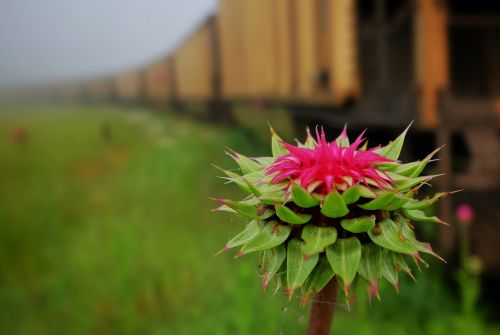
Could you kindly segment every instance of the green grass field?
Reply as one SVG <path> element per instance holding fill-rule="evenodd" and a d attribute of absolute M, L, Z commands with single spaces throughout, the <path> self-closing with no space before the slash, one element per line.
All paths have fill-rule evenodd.
<path fill-rule="evenodd" d="M 309 310 L 299 308 L 297 298 L 288 303 L 281 294 L 261 293 L 256 258 L 233 259 L 230 253 L 213 256 L 232 234 L 240 230 L 242 223 L 226 215 L 209 212 L 214 205 L 208 197 L 237 195 L 237 190 L 222 183 L 211 163 L 231 167 L 230 159 L 224 154 L 225 146 L 250 154 L 266 152 L 237 130 L 199 124 L 165 115 L 107 107 L 58 107 L 14 108 L 0 115 L 0 334 L 304 334 Z M 418 285 L 403 278 L 399 296 L 388 287 L 382 287 L 382 303 L 375 301 L 370 305 L 365 297 L 359 297 L 354 312 L 348 312 L 339 299 L 334 327 L 336 334 L 498 334 L 500 329 L 484 322 L 480 310 L 470 317 L 459 313 L 459 298 L 441 282 L 439 271 L 443 264 L 431 263 L 431 268 L 417 275 Z M 12 130 L 22 126 L 28 134 L 25 144 L 12 140 Z M 105 136 L 103 127 L 110 129 L 109 136 Z"/>

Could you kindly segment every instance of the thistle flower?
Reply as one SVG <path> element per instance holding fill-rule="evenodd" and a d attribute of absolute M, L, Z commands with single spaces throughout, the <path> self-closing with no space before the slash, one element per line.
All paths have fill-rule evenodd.
<path fill-rule="evenodd" d="M 308 137 L 314 144 L 311 148 L 294 146 L 287 143 L 283 143 L 284 148 L 290 153 L 277 158 L 266 171 L 268 174 L 277 173 L 271 181 L 274 184 L 283 180 L 300 181 L 301 186 L 306 189 L 313 184 L 310 190 L 322 194 L 327 194 L 335 188 L 341 191 L 356 184 L 363 184 L 367 186 L 371 184 L 377 188 L 382 189 L 390 187 L 391 178 L 384 171 L 377 170 L 376 165 L 393 161 L 374 152 L 375 149 L 360 151 L 356 150 L 363 141 L 363 133 L 357 138 L 353 144 L 349 145 L 345 127 L 338 140 L 331 143 L 327 143 L 323 128 L 320 134 L 317 128 L 317 138 L 315 142 L 308 132 Z"/>
<path fill-rule="evenodd" d="M 225 175 L 224 179 L 235 184 L 248 195 L 242 200 L 214 199 L 221 204 L 215 211 L 224 211 L 245 217 L 249 220 L 243 231 L 228 241 L 222 250 L 238 248 L 236 257 L 260 251 L 260 267 L 263 290 L 267 289 L 273 279 L 291 298 L 299 289 L 302 294 L 302 303 L 306 303 L 311 295 L 319 291 L 332 280 L 338 280 L 347 298 L 352 298 L 352 285 L 364 286 L 369 297 L 375 296 L 379 299 L 378 282 L 383 279 L 389 281 L 398 291 L 398 273 L 402 271 L 414 278 L 406 259 L 413 259 L 416 264 L 423 263 L 422 252 L 441 259 L 432 249 L 429 243 L 420 242 L 416 239 L 413 222 L 445 223 L 435 216 L 427 216 L 423 210 L 451 193 L 442 192 L 420 200 L 415 198 L 417 191 L 435 176 L 419 176 L 439 148 L 420 161 L 403 163 L 398 160 L 408 128 L 387 146 L 368 149 L 362 132 L 351 145 L 345 128 L 335 141 L 327 142 L 323 129 L 316 128 L 316 139 L 307 131 L 306 142 L 293 145 L 284 142 L 272 129 L 272 157 L 258 157 L 250 158 L 233 151 L 228 152 L 238 165 L 241 173 L 220 169 Z"/>
<path fill-rule="evenodd" d="M 462 222 L 469 223 L 473 220 L 474 216 L 474 214 L 473 210 L 471 206 L 467 204 L 463 204 L 459 205 L 456 211 L 457 218 Z"/>

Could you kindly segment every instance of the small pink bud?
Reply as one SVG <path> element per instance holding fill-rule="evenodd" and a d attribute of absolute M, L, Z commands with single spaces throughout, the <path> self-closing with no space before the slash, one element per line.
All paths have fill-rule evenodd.
<path fill-rule="evenodd" d="M 467 204 L 462 204 L 457 207 L 456 214 L 459 220 L 465 223 L 469 223 L 473 220 L 474 216 L 474 212 L 471 206 Z"/>

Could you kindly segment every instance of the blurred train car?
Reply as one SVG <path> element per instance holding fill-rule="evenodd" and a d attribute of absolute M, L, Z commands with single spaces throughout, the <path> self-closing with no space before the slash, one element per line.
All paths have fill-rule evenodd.
<path fill-rule="evenodd" d="M 218 51 L 217 31 L 216 28 L 218 16 L 214 15 L 205 20 L 179 47 L 172 55 L 173 63 L 174 86 L 170 89 L 174 100 L 178 103 L 177 108 L 181 106 L 184 111 L 198 117 L 202 117 L 206 118 L 207 114 L 216 114 L 226 110 L 220 105 L 214 104 L 215 101 L 219 101 L 221 97 L 220 84 L 220 59 Z"/>
<path fill-rule="evenodd" d="M 119 75 L 115 78 L 114 83 L 116 91 L 116 100 L 120 103 L 130 104 L 134 103 L 136 104 L 145 102 L 146 89 L 144 72 L 142 69 L 131 71 Z"/>
<path fill-rule="evenodd" d="M 264 0 L 246 1 L 220 0 L 218 13 L 220 44 L 222 94 L 225 98 L 238 99 L 260 98 L 288 102 L 302 102 L 306 104 L 327 105 L 337 105 L 345 103 L 349 98 L 360 97 L 360 88 L 356 60 L 357 48 L 355 34 L 355 7 L 353 1 L 292 1 L 284 0 L 268 1 Z"/>
<path fill-rule="evenodd" d="M 115 98 L 116 92 L 116 87 L 114 82 L 112 78 L 101 78 L 88 81 L 83 84 L 83 98 L 85 102 L 92 103 L 98 103 L 113 102 Z"/>
<path fill-rule="evenodd" d="M 478 103 L 489 111 L 481 116 L 495 123 L 500 109 L 499 88 L 499 25 L 500 5 L 496 2 L 481 0 L 472 2 L 463 0 L 324 0 L 220 0 L 217 11 L 200 25 L 169 55 L 141 69 L 118 75 L 115 81 L 115 92 L 119 101 L 130 102 L 163 102 L 173 100 L 203 104 L 216 100 L 232 103 L 249 102 L 256 99 L 284 104 L 301 119 L 310 117 L 337 125 L 349 120 L 350 124 L 400 126 L 416 119 L 421 129 L 435 129 L 445 118 L 454 119 L 452 109 L 458 111 L 462 98 L 467 98 L 469 103 Z"/>
<path fill-rule="evenodd" d="M 146 67 L 144 71 L 145 79 L 145 101 L 158 108 L 163 109 L 167 104 L 171 98 L 173 75 L 173 61 L 172 57 L 166 57 Z"/>
<path fill-rule="evenodd" d="M 52 100 L 63 103 L 73 103 L 82 101 L 82 97 L 83 97 L 85 93 L 84 86 L 81 82 L 65 82 L 67 83 L 62 83 L 50 85 L 49 89 Z"/>

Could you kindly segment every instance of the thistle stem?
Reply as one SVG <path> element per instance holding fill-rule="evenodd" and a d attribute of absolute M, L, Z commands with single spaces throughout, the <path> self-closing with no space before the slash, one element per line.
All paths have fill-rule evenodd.
<path fill-rule="evenodd" d="M 330 329 L 333 317 L 334 310 L 338 287 L 336 279 L 334 277 L 320 292 L 316 293 L 313 299 L 311 311 L 308 328 L 308 335 L 327 335 L 330 333 Z"/>

